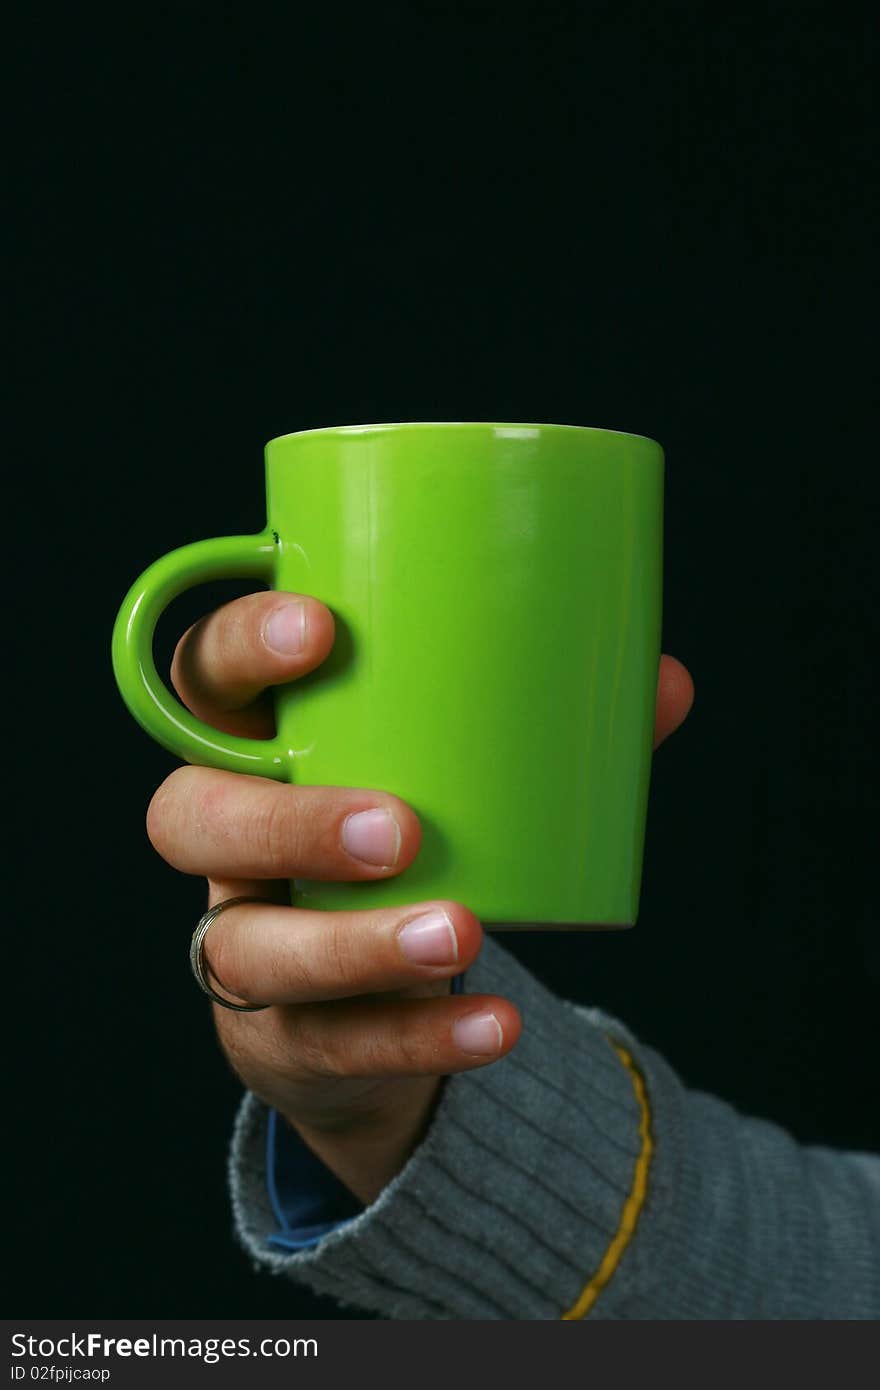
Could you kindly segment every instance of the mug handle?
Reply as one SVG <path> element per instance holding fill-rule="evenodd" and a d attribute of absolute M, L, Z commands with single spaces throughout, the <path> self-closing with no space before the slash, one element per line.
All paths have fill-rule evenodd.
<path fill-rule="evenodd" d="M 153 655 L 153 636 L 159 617 L 171 601 L 188 587 L 222 578 L 251 577 L 272 581 L 278 540 L 272 531 L 257 534 L 204 540 L 178 548 L 150 565 L 132 585 L 117 615 L 112 638 L 113 669 L 121 695 L 133 717 L 161 745 L 184 760 L 198 765 L 286 780 L 286 761 L 276 740 L 260 740 L 223 733 L 198 720 L 170 691 L 156 671 Z"/>

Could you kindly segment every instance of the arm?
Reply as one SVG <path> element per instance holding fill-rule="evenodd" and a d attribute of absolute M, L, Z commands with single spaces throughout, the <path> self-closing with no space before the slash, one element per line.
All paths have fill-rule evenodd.
<path fill-rule="evenodd" d="M 523 1033 L 514 1052 L 490 1068 L 449 1077 L 428 1133 L 398 1174 L 361 1214 L 305 1251 L 284 1254 L 265 1243 L 275 1220 L 265 1188 L 265 1108 L 250 1095 L 242 1104 L 233 1141 L 230 1175 L 237 1234 L 257 1263 L 352 1305 L 396 1318 L 509 1319 L 874 1319 L 880 1317 L 880 1158 L 798 1145 L 776 1125 L 743 1117 L 714 1097 L 686 1090 L 667 1064 L 616 1021 L 556 999 L 490 938 L 468 974 L 468 987 L 513 999 L 523 1015 Z"/>

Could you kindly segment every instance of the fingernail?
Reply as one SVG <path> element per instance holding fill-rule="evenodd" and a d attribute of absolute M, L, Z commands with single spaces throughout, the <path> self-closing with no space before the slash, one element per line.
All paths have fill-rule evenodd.
<path fill-rule="evenodd" d="M 499 1053 L 503 1043 L 503 1033 L 497 1017 L 492 1012 L 471 1013 L 457 1020 L 452 1027 L 453 1039 L 460 1050 L 473 1056 L 490 1056 Z"/>
<path fill-rule="evenodd" d="M 348 853 L 364 862 L 375 866 L 392 867 L 397 861 L 400 849 L 401 833 L 396 821 L 387 810 L 376 808 L 347 816 L 342 828 L 342 843 Z"/>
<path fill-rule="evenodd" d="M 306 618 L 304 604 L 295 601 L 277 609 L 270 615 L 265 627 L 265 639 L 268 646 L 282 655 L 295 655 L 301 653 L 305 644 L 306 630 Z"/>
<path fill-rule="evenodd" d="M 458 947 L 456 934 L 449 918 L 442 909 L 432 909 L 409 921 L 399 933 L 399 943 L 406 958 L 415 964 L 431 966 L 448 966 L 458 961 Z"/>

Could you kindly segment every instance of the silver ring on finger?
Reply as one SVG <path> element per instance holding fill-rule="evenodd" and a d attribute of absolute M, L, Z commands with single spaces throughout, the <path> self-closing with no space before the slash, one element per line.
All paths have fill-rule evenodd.
<path fill-rule="evenodd" d="M 266 904 L 267 899 L 252 897 L 236 897 L 221 901 L 202 915 L 192 936 L 189 955 L 192 972 L 199 987 L 212 1001 L 230 1010 L 238 1012 L 254 1012 L 266 1009 L 271 1005 L 227 998 L 218 993 L 210 983 L 211 971 L 205 959 L 204 946 L 206 936 L 216 918 L 225 910 L 236 905 L 252 903 Z"/>

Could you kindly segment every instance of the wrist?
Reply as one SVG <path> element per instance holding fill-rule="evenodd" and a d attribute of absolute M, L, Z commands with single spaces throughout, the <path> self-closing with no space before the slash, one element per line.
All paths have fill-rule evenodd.
<path fill-rule="evenodd" d="M 392 1102 L 370 1111 L 328 1113 L 319 1117 L 284 1116 L 307 1146 L 362 1203 L 369 1205 L 401 1170 L 426 1133 L 442 1089 L 443 1077 L 406 1078 Z"/>

